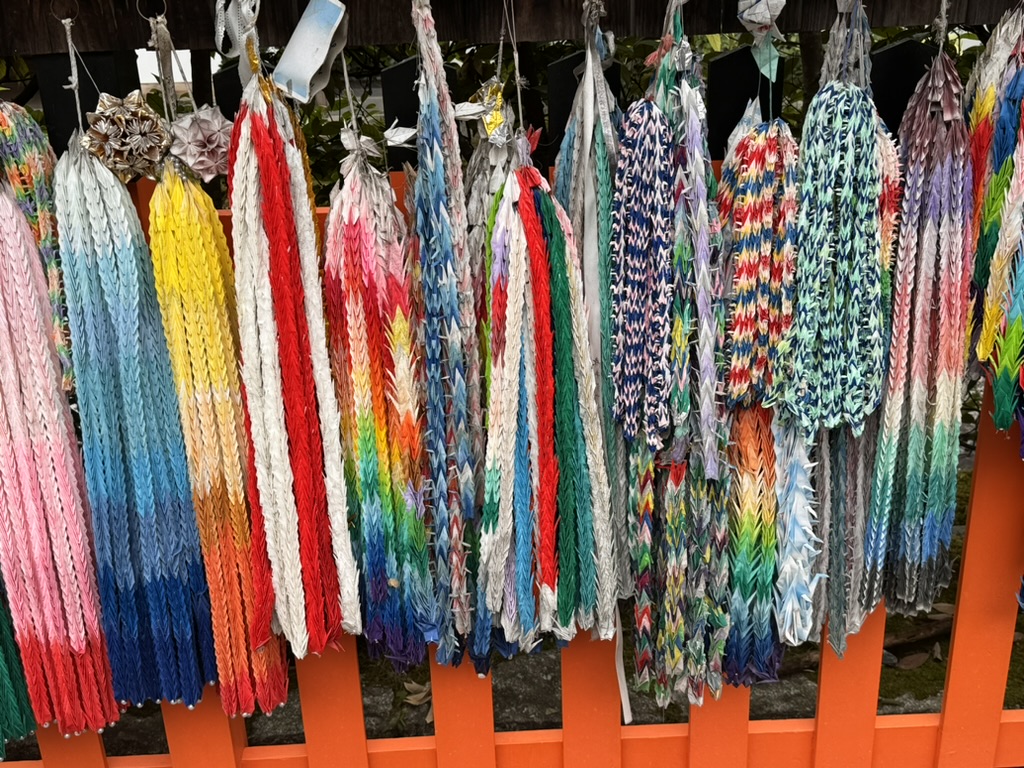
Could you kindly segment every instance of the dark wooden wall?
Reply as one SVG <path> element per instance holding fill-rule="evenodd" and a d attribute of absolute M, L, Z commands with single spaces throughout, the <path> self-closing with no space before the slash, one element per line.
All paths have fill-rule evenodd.
<path fill-rule="evenodd" d="M 65 51 L 64 29 L 50 12 L 65 16 L 74 12 L 74 0 L 0 0 L 0 55 L 16 52 L 25 56 Z M 149 35 L 148 24 L 136 13 L 136 0 L 77 0 L 80 7 L 75 29 L 76 44 L 83 51 L 112 51 L 145 47 Z M 351 0 L 350 43 L 354 45 L 409 42 L 413 39 L 408 0 Z M 440 37 L 453 40 L 492 41 L 498 38 L 502 12 L 502 0 L 433 0 Z M 528 41 L 571 39 L 581 36 L 581 0 L 515 0 L 519 40 Z M 170 30 L 179 49 L 214 49 L 213 0 L 166 0 Z M 609 13 L 604 26 L 620 36 L 659 37 L 666 0 L 605 0 Z M 867 0 L 873 27 L 926 25 L 932 21 L 939 7 L 939 0 Z M 735 0 L 693 0 L 686 6 L 690 34 L 739 31 Z M 284 45 L 305 4 L 305 0 L 263 0 L 260 21 L 262 45 Z M 779 22 L 784 31 L 811 31 L 827 29 L 835 15 L 835 0 L 789 0 Z M 1013 0 L 950 0 L 950 23 L 989 24 L 996 22 Z M 162 9 L 162 0 L 138 0 L 143 12 L 154 13 Z"/>

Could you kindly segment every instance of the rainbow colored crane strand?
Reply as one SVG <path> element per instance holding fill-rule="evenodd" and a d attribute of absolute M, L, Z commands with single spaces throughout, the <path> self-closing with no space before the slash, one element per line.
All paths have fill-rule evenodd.
<path fill-rule="evenodd" d="M 150 203 L 150 239 L 157 295 L 160 305 L 178 397 L 199 533 L 209 588 L 221 702 L 229 716 L 253 714 L 256 704 L 267 713 L 286 702 L 288 683 L 284 642 L 277 636 L 259 637 L 255 631 L 257 610 L 265 608 L 270 595 L 270 573 L 261 511 L 255 498 L 251 520 L 245 471 L 248 453 L 238 360 L 232 265 L 221 223 L 210 196 L 174 163 L 167 163 Z"/>
<path fill-rule="evenodd" d="M 348 495 L 340 429 L 342 418 L 330 369 L 319 272 L 318 244 L 301 131 L 295 129 L 292 113 L 270 83 L 257 74 L 246 86 L 232 139 L 230 189 L 242 373 L 252 445 L 248 471 L 255 479 L 264 519 L 273 590 L 273 616 L 297 657 L 323 652 L 343 631 L 361 633 L 358 575 L 348 525 Z M 262 611 L 265 626 L 257 626 L 258 636 L 268 637 L 271 611 Z M 254 71 L 260 71 L 252 40 L 246 43 Z"/>
<path fill-rule="evenodd" d="M 722 666 L 729 629 L 728 542 L 729 532 L 728 473 L 722 469 L 728 432 L 721 393 L 721 367 L 726 321 L 723 297 L 722 241 L 716 202 L 717 184 L 710 161 L 704 103 L 697 87 L 685 81 L 679 84 L 680 102 L 686 117 L 686 129 L 679 144 L 692 167 L 677 177 L 677 248 L 680 237 L 689 237 L 692 267 L 687 270 L 691 306 L 686 312 L 686 318 L 694 318 L 689 349 L 679 357 L 690 360 L 691 380 L 696 379 L 696 386 L 681 384 L 682 368 L 677 371 L 681 411 L 691 414 L 690 429 L 700 447 L 691 447 L 688 472 L 692 510 L 688 538 L 688 562 L 703 564 L 687 591 L 688 615 L 699 615 L 699 620 L 687 628 L 687 642 L 692 660 L 687 669 L 690 702 L 702 703 L 704 682 L 716 699 L 722 691 Z M 688 408 L 681 401 L 688 390 L 692 399 Z M 699 60 L 692 58 L 693 72 L 699 72 Z"/>
<path fill-rule="evenodd" d="M 51 309 L 51 332 L 62 367 L 62 387 L 69 391 L 73 386 L 73 373 L 68 334 L 65 301 L 61 273 L 53 187 L 53 175 L 56 159 L 50 146 L 38 123 L 21 107 L 11 102 L 0 101 L 0 167 L 13 192 L 20 209 L 30 223 L 45 266 L 49 300 Z"/>
<path fill-rule="evenodd" d="M 962 87 L 953 61 L 941 53 L 918 85 L 903 120 L 901 133 L 906 182 L 896 274 L 892 342 L 865 550 L 867 572 L 862 593 L 863 606 L 870 611 L 885 593 L 889 610 L 906 613 L 929 609 L 950 578 L 949 549 L 955 507 L 961 397 L 963 386 L 965 329 L 967 325 L 972 242 L 972 172 L 969 135 L 959 107 Z"/>
<path fill-rule="evenodd" d="M 410 323 L 409 279 L 405 265 L 404 227 L 386 178 L 371 168 L 360 149 L 346 165 L 344 186 L 335 196 L 328 222 L 325 282 L 333 364 L 340 386 L 351 392 L 351 398 L 338 398 L 351 404 L 350 422 L 356 431 L 351 439 L 356 463 L 366 611 L 364 631 L 371 653 L 388 657 L 398 670 L 404 670 L 424 660 L 424 642 L 436 642 L 438 632 L 430 623 L 435 615 L 422 498 L 420 430 L 415 386 L 418 364 L 413 350 Z"/>
<path fill-rule="evenodd" d="M 126 189 L 100 161 L 76 144 L 57 162 L 56 195 L 59 228 L 62 233 L 64 273 L 82 426 L 86 479 L 90 500 L 104 622 L 116 696 L 123 701 L 168 700 L 196 704 L 206 683 L 217 680 L 210 607 L 189 480 L 187 458 L 164 329 L 160 315 L 149 253 L 138 217 Z"/>
<path fill-rule="evenodd" d="M 0 514 L 0 562 L 10 617 L 4 604 L 0 617 L 0 732 L 2 738 L 20 738 L 40 724 L 56 723 L 62 734 L 76 733 L 88 728 L 99 731 L 119 717 L 113 691 L 90 536 L 84 474 L 69 406 L 61 387 L 62 371 L 54 345 L 46 278 L 34 234 L 11 193 L 0 183 L 0 492 L 4 501 Z"/>
<path fill-rule="evenodd" d="M 1002 213 L 997 207 L 1003 197 L 991 193 L 995 183 L 995 130 L 1006 96 L 1005 88 L 1007 68 L 1014 62 L 1012 53 L 1019 48 L 1024 30 L 1024 7 L 1017 3 L 1005 13 L 994 29 L 975 65 L 966 88 L 967 108 L 970 124 L 970 147 L 973 191 L 972 220 L 973 250 L 979 250 L 984 213 L 991 219 Z M 976 274 L 981 264 L 976 264 L 972 291 L 968 338 L 978 341 L 979 324 L 983 315 L 983 299 L 988 287 L 988 277 Z M 1015 142 L 1016 136 L 1004 133 L 1003 142 Z M 992 200 L 986 213 L 985 202 Z M 1011 114 L 1010 120 L 1020 120 L 1017 116 Z M 1004 157 L 1013 151 L 1004 149 Z"/>
<path fill-rule="evenodd" d="M 725 659 L 725 671 L 730 683 L 739 686 L 777 679 L 782 650 L 772 619 L 774 600 L 776 550 L 776 462 L 771 410 L 758 406 L 738 410 L 734 417 L 729 459 L 734 469 L 730 500 L 732 507 L 729 547 L 729 573 L 732 589 L 729 636 Z"/>
<path fill-rule="evenodd" d="M 1020 240 L 1020 233 L 1024 224 L 1024 141 L 1018 141 L 1014 176 L 1008 192 L 1007 204 L 994 261 L 1005 259 L 1011 263 L 1012 283 L 1000 301 L 999 312 L 1005 317 L 1003 330 L 996 337 L 997 349 L 993 382 L 995 411 L 993 415 L 997 429 L 1009 429 L 1015 416 L 1019 419 L 1021 415 L 1022 368 L 1024 364 L 1024 252 Z"/>
<path fill-rule="evenodd" d="M 663 112 L 650 100 L 641 100 L 629 108 L 621 128 L 612 224 L 613 373 L 615 388 L 613 415 L 621 423 L 629 455 L 628 470 L 631 511 L 638 521 L 638 536 L 633 549 L 634 569 L 636 576 L 636 686 L 643 691 L 654 681 L 654 635 L 657 618 L 654 566 L 655 455 L 662 447 L 663 434 L 668 427 L 669 360 L 673 279 L 671 258 L 673 213 L 671 156 L 672 146 L 671 129 Z"/>
<path fill-rule="evenodd" d="M 792 326 L 798 202 L 798 147 L 785 123 L 779 119 L 758 125 L 740 139 L 724 164 L 719 192 L 719 213 L 732 245 L 733 283 L 728 345 L 732 353 L 727 388 L 730 407 L 738 408 L 733 428 L 733 441 L 750 440 L 765 453 L 755 453 L 745 444 L 734 449 L 733 512 L 730 573 L 733 585 L 730 644 L 727 649 L 727 671 L 735 684 L 775 679 L 782 652 L 771 647 L 781 641 L 794 646 L 806 640 L 810 631 L 816 537 L 812 529 L 815 521 L 806 443 L 790 420 L 774 418 L 769 406 L 785 383 L 781 347 Z"/>

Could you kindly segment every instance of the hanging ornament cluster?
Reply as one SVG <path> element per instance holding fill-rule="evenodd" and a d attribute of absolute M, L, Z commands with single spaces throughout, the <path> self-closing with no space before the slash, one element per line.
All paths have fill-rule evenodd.
<path fill-rule="evenodd" d="M 87 114 L 89 128 L 81 137 L 82 146 L 94 155 L 124 183 L 137 176 L 155 177 L 159 165 L 171 144 L 171 138 L 163 121 L 146 103 L 141 91 L 135 90 L 122 99 L 103 93 L 94 112 Z"/>
<path fill-rule="evenodd" d="M 488 410 L 488 434 L 480 577 L 485 580 L 487 607 L 501 627 L 505 639 L 528 651 L 546 631 L 567 642 L 580 627 L 606 639 L 613 636 L 618 578 L 611 555 L 612 537 L 607 476 L 604 462 L 594 377 L 587 337 L 581 269 L 570 222 L 537 170 L 526 164 L 524 139 L 520 139 L 521 168 L 510 172 L 502 190 L 492 238 L 491 331 L 492 364 Z"/>
<path fill-rule="evenodd" d="M 216 679 L 208 593 L 197 532 L 184 443 L 165 334 L 157 301 L 152 264 L 137 214 L 126 189 L 94 156 L 73 145 L 56 165 L 56 196 L 85 461 L 103 609 L 116 696 L 137 704 L 149 700 L 198 702 L 205 684 Z"/>
<path fill-rule="evenodd" d="M 864 608 L 872 611 L 884 593 L 890 610 L 909 614 L 929 610 L 952 576 L 949 554 L 956 500 L 965 342 L 971 273 L 972 215 L 970 140 L 961 105 L 962 87 L 954 62 L 941 51 L 910 100 L 899 131 L 906 178 L 896 270 L 891 353 L 879 440 L 866 551 L 868 576 L 864 583 Z"/>
<path fill-rule="evenodd" d="M 257 703 L 267 713 L 285 702 L 288 682 L 283 642 L 276 636 L 258 637 L 256 610 L 267 607 L 271 588 L 261 510 L 255 505 L 250 519 L 246 465 L 249 451 L 237 363 L 236 318 L 231 262 L 219 217 L 208 194 L 174 162 L 168 160 L 150 203 L 150 239 L 156 286 L 178 398 L 198 528 L 208 582 L 221 702 L 228 715 L 252 714 Z"/>
<path fill-rule="evenodd" d="M 170 154 L 180 159 L 206 183 L 218 176 L 227 176 L 229 169 L 229 151 L 233 124 L 226 119 L 218 107 L 207 106 L 184 115 L 173 122 L 170 127 L 172 142 L 169 149 Z"/>
<path fill-rule="evenodd" d="M 51 311 L 52 336 L 63 370 L 62 385 L 66 391 L 74 386 L 60 263 L 53 189 L 53 175 L 56 158 L 38 123 L 22 107 L 10 102 L 0 101 L 0 166 L 20 208 L 32 228 L 44 264 Z"/>
<path fill-rule="evenodd" d="M 362 630 L 356 565 L 348 528 L 348 496 L 343 468 L 340 413 L 329 362 L 319 271 L 318 245 L 302 136 L 286 103 L 260 72 L 254 40 L 245 43 L 254 75 L 246 86 L 233 135 L 230 192 L 242 374 L 253 450 L 249 458 L 249 472 L 255 475 L 270 564 L 272 592 L 256 599 L 273 599 L 273 610 L 256 609 L 262 623 L 254 629 L 257 639 L 270 639 L 272 614 L 297 657 L 323 652 L 342 630 L 357 634 Z"/>
<path fill-rule="evenodd" d="M 0 563 L 18 649 L 11 644 L 11 624 L 5 613 L 0 620 L 0 678 L 9 685 L 0 686 L 0 730 L 5 738 L 20 737 L 32 729 L 32 716 L 41 725 L 54 722 L 63 734 L 103 728 L 119 718 L 112 687 L 94 567 L 83 472 L 70 410 L 61 386 L 62 373 L 52 336 L 52 311 L 39 250 L 30 227 L 6 185 L 0 184 L 0 490 L 4 501 L 0 523 Z M 26 684 L 32 712 L 26 712 Z M 96 540 L 97 555 L 106 542 Z"/>
<path fill-rule="evenodd" d="M 418 386 L 420 362 L 414 349 L 409 275 L 402 222 L 387 178 L 370 166 L 367 149 L 354 144 L 346 162 L 344 186 L 335 193 L 328 221 L 325 281 L 332 361 L 341 404 L 353 429 L 351 450 L 356 468 L 356 490 L 359 501 L 365 623 L 363 631 L 371 654 L 388 657 L 399 671 L 424 661 L 426 642 L 437 642 L 437 610 L 431 577 L 428 533 L 423 502 L 423 473 Z"/>

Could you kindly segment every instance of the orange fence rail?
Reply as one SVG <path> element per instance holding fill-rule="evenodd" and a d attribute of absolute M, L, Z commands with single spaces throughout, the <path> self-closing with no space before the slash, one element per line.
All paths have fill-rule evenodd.
<path fill-rule="evenodd" d="M 169 755 L 107 758 L 100 735 L 90 733 L 67 740 L 51 729 L 38 732 L 42 761 L 10 763 L 20 768 L 309 768 L 576 768 L 743 768 L 863 768 L 898 765 L 902 768 L 975 768 L 1024 766 L 1024 711 L 1002 710 L 1017 613 L 1015 595 L 1024 566 L 1024 468 L 1018 455 L 1019 434 L 998 435 L 991 421 L 992 395 L 986 392 L 980 426 L 957 603 L 942 706 L 940 714 L 877 716 L 885 615 L 878 610 L 851 641 L 843 661 L 825 647 L 820 665 L 815 719 L 750 721 L 750 690 L 727 688 L 721 700 L 691 710 L 688 724 L 622 725 L 613 644 L 578 637 L 561 652 L 562 729 L 495 733 L 491 678 L 478 678 L 469 664 L 455 670 L 430 662 L 435 736 L 367 740 L 355 640 L 347 637 L 340 650 L 296 663 L 306 743 L 300 745 L 248 747 L 242 721 L 227 719 L 213 690 L 193 712 L 181 706 L 162 706 Z M 145 218 L 145 190 L 134 192 Z"/>

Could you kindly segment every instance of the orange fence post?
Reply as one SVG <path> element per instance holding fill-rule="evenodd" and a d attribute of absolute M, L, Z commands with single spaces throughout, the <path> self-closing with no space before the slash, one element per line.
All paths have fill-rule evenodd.
<path fill-rule="evenodd" d="M 437 768 L 496 768 L 493 698 L 490 674 L 481 679 L 476 674 L 468 658 L 457 668 L 438 665 L 433 648 L 430 653 L 430 670 L 437 758 Z"/>
<path fill-rule="evenodd" d="M 750 695 L 750 687 L 734 688 L 728 684 L 719 701 L 714 701 L 709 693 L 705 692 L 705 701 L 702 707 L 691 706 L 689 710 L 689 768 L 745 768 L 748 764 L 748 750 Z"/>
<path fill-rule="evenodd" d="M 246 733 L 242 718 L 230 718 L 224 713 L 219 694 L 213 687 L 207 689 L 201 702 L 192 710 L 181 704 L 161 703 L 164 726 L 173 768 L 224 768 L 241 765 L 241 756 L 246 744 Z"/>
<path fill-rule="evenodd" d="M 107 768 L 107 760 L 104 745 L 100 735 L 91 731 L 68 738 L 64 737 L 54 725 L 47 728 L 38 728 L 37 739 L 42 759 L 42 765 L 46 768 Z"/>
<path fill-rule="evenodd" d="M 872 761 L 885 630 L 885 611 L 883 603 L 867 619 L 859 633 L 850 637 L 844 657 L 841 661 L 827 643 L 827 634 L 822 638 L 814 746 L 814 767 L 819 768 L 871 768 Z"/>
<path fill-rule="evenodd" d="M 1024 567 L 1024 470 L 1018 453 L 1019 429 L 1015 426 L 1008 437 L 997 434 L 991 418 L 993 398 L 987 386 L 980 421 L 971 496 L 940 725 L 936 765 L 940 768 L 994 765 L 1018 607 L 1015 597 Z"/>
<path fill-rule="evenodd" d="M 615 642 L 593 640 L 585 633 L 576 637 L 561 653 L 563 760 L 564 766 L 582 765 L 597 768 L 620 768 L 622 764 L 622 737 L 621 706 L 616 671 Z"/>
<path fill-rule="evenodd" d="M 361 685 L 355 637 L 345 634 L 340 651 L 329 651 L 320 657 L 311 655 L 296 662 L 303 721 L 309 768 L 333 768 L 340 765 L 349 768 L 367 768 L 369 764 Z"/>

